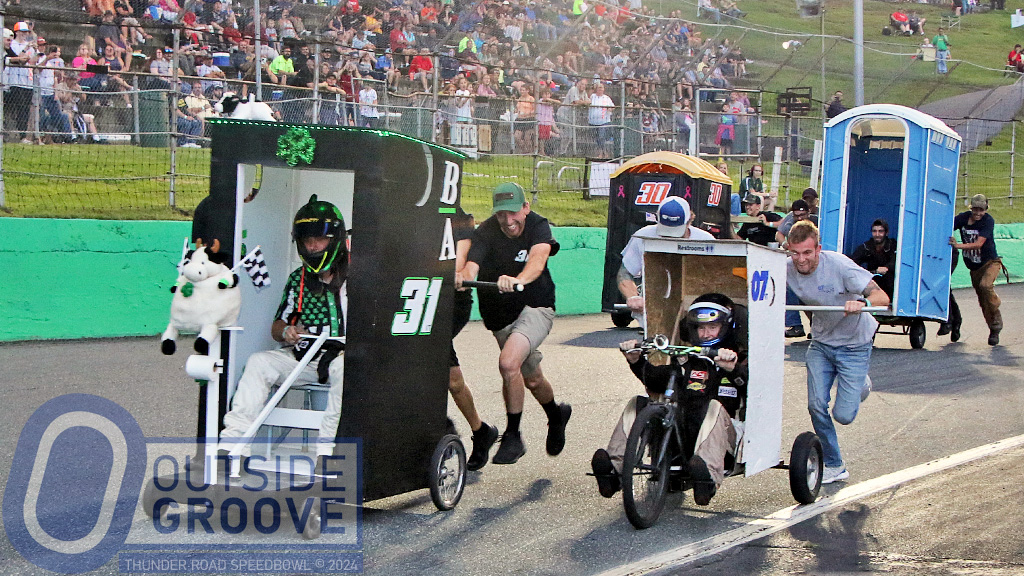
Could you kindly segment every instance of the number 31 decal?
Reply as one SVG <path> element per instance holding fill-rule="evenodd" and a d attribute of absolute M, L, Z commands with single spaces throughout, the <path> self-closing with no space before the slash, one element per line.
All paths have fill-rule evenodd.
<path fill-rule="evenodd" d="M 437 277 L 430 279 L 418 277 L 405 278 L 400 294 L 404 301 L 404 310 L 395 313 L 391 329 L 392 335 L 429 335 L 431 331 L 438 303 L 438 299 L 442 284 L 442 277 Z"/>

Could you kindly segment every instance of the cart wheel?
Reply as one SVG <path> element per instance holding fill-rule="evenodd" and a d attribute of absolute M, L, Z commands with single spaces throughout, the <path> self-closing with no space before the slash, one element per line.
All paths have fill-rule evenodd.
<path fill-rule="evenodd" d="M 631 524 L 638 529 L 645 529 L 655 524 L 664 506 L 669 482 L 670 448 L 667 454 L 658 454 L 665 431 L 663 425 L 667 409 L 664 405 L 646 406 L 638 416 L 628 436 L 623 463 L 622 482 L 624 509 Z"/>
<path fill-rule="evenodd" d="M 453 509 L 457 504 L 462 496 L 465 485 L 466 471 L 466 454 L 464 446 L 460 438 L 455 435 L 446 435 L 439 442 L 430 461 L 429 478 L 429 487 L 432 501 L 438 509 L 444 511 Z"/>
<path fill-rule="evenodd" d="M 627 312 L 611 312 L 611 318 L 614 325 L 619 328 L 624 328 L 628 327 L 631 323 L 633 319 L 631 313 Z"/>
<path fill-rule="evenodd" d="M 322 519 L 320 514 L 321 510 L 321 499 L 317 497 L 311 497 L 310 511 L 302 535 L 305 540 L 313 540 L 319 538 L 321 534 Z"/>
<path fill-rule="evenodd" d="M 809 504 L 815 501 L 820 490 L 823 468 L 823 457 L 821 444 L 817 435 L 812 432 L 803 432 L 794 440 L 789 467 L 790 485 L 792 494 L 797 502 L 804 504 Z"/>
<path fill-rule="evenodd" d="M 924 321 L 920 319 L 913 319 L 909 328 L 909 335 L 910 343 L 913 349 L 920 349 L 924 346 L 926 338 L 926 329 Z"/>

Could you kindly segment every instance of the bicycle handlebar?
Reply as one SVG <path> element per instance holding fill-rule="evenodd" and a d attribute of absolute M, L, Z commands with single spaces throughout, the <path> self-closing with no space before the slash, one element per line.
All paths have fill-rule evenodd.
<path fill-rule="evenodd" d="M 656 350 L 670 356 L 702 356 L 710 359 L 718 356 L 719 349 L 714 347 L 698 346 L 682 346 L 670 345 L 668 337 L 662 334 L 658 334 L 641 342 L 638 347 L 625 351 L 627 352 L 638 351 L 642 352 L 647 351 Z"/>
<path fill-rule="evenodd" d="M 498 286 L 497 282 L 492 282 L 468 280 L 464 280 L 461 285 L 466 288 L 472 288 L 497 289 Z M 515 291 L 520 292 L 524 290 L 523 284 L 515 284 Z"/>

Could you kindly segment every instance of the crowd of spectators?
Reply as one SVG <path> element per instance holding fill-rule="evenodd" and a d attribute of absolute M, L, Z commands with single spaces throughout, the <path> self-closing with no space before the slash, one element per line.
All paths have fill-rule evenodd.
<path fill-rule="evenodd" d="M 589 9 L 579 0 L 341 0 L 326 19 L 312 23 L 320 33 L 315 37 L 291 0 L 269 0 L 260 18 L 262 45 L 259 55 L 254 48 L 255 25 L 251 8 L 226 0 L 82 0 L 82 7 L 95 19 L 92 33 L 84 39 L 69 67 L 80 72 L 52 72 L 56 83 L 65 75 L 75 76 L 89 99 L 108 92 L 97 102 L 130 106 L 129 85 L 119 74 L 130 71 L 150 73 L 142 88 L 174 89 L 184 97 L 194 94 L 193 77 L 200 78 L 201 96 L 210 99 L 214 88 L 224 91 L 226 81 L 255 81 L 258 75 L 266 87 L 260 99 L 284 101 L 275 107 L 282 119 L 295 122 L 312 121 L 307 107 L 287 106 L 287 101 L 306 96 L 301 90 L 314 88 L 335 103 L 321 108 L 319 122 L 373 125 L 379 121 L 378 97 L 383 90 L 417 105 L 436 104 L 438 131 L 456 123 L 504 119 L 516 122 L 516 150 L 525 150 L 561 135 L 557 123 L 593 127 L 598 148 L 610 154 L 613 130 L 601 128 L 615 123 L 624 109 L 646 136 L 674 132 L 678 146 L 687 147 L 698 88 L 718 89 L 724 96 L 746 72 L 746 58 L 738 47 L 717 38 L 715 27 L 704 37 L 703 25 L 684 20 L 680 12 L 657 18 L 650 8 L 625 0 L 620 4 L 597 2 Z M 702 14 L 711 21 L 744 16 L 731 0 L 702 0 Z M 162 23 L 184 23 L 186 27 L 176 54 Z M 39 51 L 28 64 L 64 68 L 62 59 L 49 60 Z M 17 91 L 32 85 L 14 81 L 6 94 L 12 104 L 25 99 Z M 67 125 L 44 110 L 48 128 Z M 172 63 L 176 62 L 181 82 L 172 87 Z M 714 113 L 723 107 L 721 95 L 706 109 Z M 249 83 L 227 88 L 248 95 Z M 185 111 L 189 127 L 202 120 Z M 736 120 L 732 113 L 723 115 L 722 123 Z M 20 131 L 28 124 L 19 116 L 16 123 Z"/>

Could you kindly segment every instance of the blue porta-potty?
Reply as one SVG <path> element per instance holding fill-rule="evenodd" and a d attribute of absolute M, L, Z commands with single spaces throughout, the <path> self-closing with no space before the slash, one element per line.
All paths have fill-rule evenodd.
<path fill-rule="evenodd" d="M 897 264 L 892 308 L 894 316 L 919 320 L 903 323 L 911 328 L 911 342 L 916 349 L 924 345 L 923 319 L 946 321 L 952 253 L 947 240 L 952 233 L 961 137 L 940 120 L 919 111 L 899 105 L 878 104 L 856 107 L 834 118 L 826 124 L 819 221 L 823 248 L 849 254 L 871 236 L 871 224 L 878 218 L 887 219 L 891 236 L 898 241 Z M 919 342 L 915 342 L 915 325 L 920 329 Z"/>

